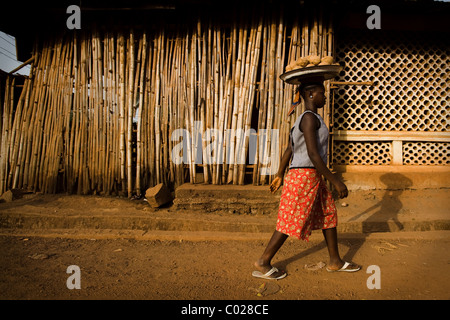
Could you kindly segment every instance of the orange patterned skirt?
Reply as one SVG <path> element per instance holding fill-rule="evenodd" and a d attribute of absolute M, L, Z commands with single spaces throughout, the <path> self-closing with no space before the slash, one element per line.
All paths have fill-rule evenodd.
<path fill-rule="evenodd" d="M 320 174 L 313 168 L 306 168 L 302 169 L 290 169 L 285 178 L 279 208 L 276 230 L 284 234 L 305 240 L 308 240 L 312 230 L 334 228 L 337 224 L 337 213 L 335 204 L 331 194 Z"/>

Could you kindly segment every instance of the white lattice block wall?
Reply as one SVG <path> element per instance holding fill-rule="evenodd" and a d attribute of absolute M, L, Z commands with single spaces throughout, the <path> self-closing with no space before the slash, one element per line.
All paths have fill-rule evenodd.
<path fill-rule="evenodd" d="M 448 151 L 450 140 L 450 110 L 449 106 L 450 86 L 450 45 L 444 43 L 439 36 L 423 33 L 353 33 L 337 37 L 337 60 L 344 68 L 337 80 L 341 82 L 373 82 L 374 86 L 352 85 L 341 85 L 335 91 L 333 131 L 335 132 L 333 150 L 333 163 L 340 165 L 351 165 L 355 164 L 372 165 L 450 165 Z"/>
<path fill-rule="evenodd" d="M 370 142 L 350 142 L 338 141 L 334 147 L 334 154 L 335 164 L 342 165 L 346 164 L 355 165 L 387 165 L 391 164 L 392 157 L 391 154 L 391 143 L 387 142 L 378 142 L 374 143 Z"/>
<path fill-rule="evenodd" d="M 450 155 L 449 151 L 450 143 L 428 142 L 404 142 L 403 145 L 403 165 L 450 165 Z"/>

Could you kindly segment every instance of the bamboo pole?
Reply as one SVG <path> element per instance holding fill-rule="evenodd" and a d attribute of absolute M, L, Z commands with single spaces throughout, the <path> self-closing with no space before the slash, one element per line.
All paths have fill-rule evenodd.
<path fill-rule="evenodd" d="M 134 33 L 131 29 L 129 36 L 130 45 L 129 52 L 129 62 L 128 95 L 128 100 L 127 104 L 128 110 L 127 118 L 128 122 L 127 127 L 127 146 L 126 150 L 127 168 L 127 196 L 130 198 L 132 195 L 133 190 L 132 175 L 132 141 L 133 119 L 133 103 L 134 85 L 135 61 L 135 44 Z"/>
<path fill-rule="evenodd" d="M 206 36 L 206 32 L 204 29 L 202 33 L 201 43 L 201 47 L 202 53 L 201 57 L 200 86 L 200 93 L 201 91 L 200 100 L 200 119 L 202 126 L 202 133 L 206 135 L 207 123 L 206 125 L 207 113 L 207 87 L 208 77 L 207 73 L 208 69 L 207 67 L 208 63 L 207 46 Z M 210 170 L 207 152 L 206 147 L 206 137 L 202 137 L 202 152 L 203 160 L 202 158 L 203 168 L 203 177 L 204 183 L 210 183 Z"/>
<path fill-rule="evenodd" d="M 109 35 L 110 34 L 106 33 L 103 38 L 103 63 L 101 67 L 102 69 L 104 82 L 103 85 L 103 90 L 102 94 L 104 98 L 103 103 L 102 118 L 103 116 L 102 126 L 104 131 L 103 136 L 103 146 L 104 150 L 103 161 L 103 176 L 101 177 L 102 181 L 102 190 L 103 194 L 109 195 L 111 186 L 110 185 L 111 169 L 109 165 L 110 159 L 110 152 L 111 148 L 110 143 L 110 137 L 113 133 L 111 119 L 110 115 L 111 101 L 111 89 L 110 91 L 111 81 L 109 72 L 110 60 L 111 58 L 109 53 L 110 47 L 110 42 Z"/>
<path fill-rule="evenodd" d="M 11 160 L 10 158 L 11 166 L 9 172 L 8 179 L 8 186 L 12 186 L 14 189 L 17 185 L 16 180 L 16 171 L 17 173 L 17 179 L 20 166 L 19 150 L 22 146 L 21 141 L 23 141 L 23 135 L 21 126 L 23 122 L 22 112 L 24 108 L 25 97 L 28 93 L 29 81 L 25 80 L 23 89 L 22 89 L 14 116 L 14 119 L 12 123 L 11 133 L 10 148 Z"/>
<path fill-rule="evenodd" d="M 276 38 L 277 38 L 276 55 L 275 67 L 274 71 L 276 76 L 275 81 L 275 89 L 274 120 L 273 129 L 278 130 L 280 129 L 281 116 L 282 112 L 282 102 L 283 86 L 283 82 L 279 79 L 278 75 L 283 72 L 283 62 L 282 55 L 284 58 L 284 50 L 285 46 L 283 44 L 285 37 L 285 33 L 283 16 L 281 11 L 279 19 Z M 275 149 L 274 153 L 278 156 L 272 158 L 271 167 L 277 168 L 279 164 L 279 159 L 281 151 L 278 144 L 278 149 L 276 149 L 276 145 L 274 141 L 271 140 L 271 149 Z M 273 176 L 270 176 L 269 181 L 270 183 Z"/>
<path fill-rule="evenodd" d="M 24 105 L 24 109 L 28 111 L 23 114 L 21 129 L 21 137 L 19 149 L 19 161 L 18 159 L 19 167 L 16 171 L 16 176 L 13 184 L 13 188 L 23 188 L 23 175 L 25 163 L 26 152 L 27 144 L 26 145 L 27 137 L 27 130 L 29 126 L 29 120 L 31 117 L 31 108 L 29 108 L 30 97 L 32 92 L 32 79 L 26 79 L 26 95 Z M 33 65 L 34 61 L 33 61 L 30 72 L 30 75 L 33 69 Z"/>
<path fill-rule="evenodd" d="M 223 122 L 221 128 L 222 149 L 221 150 L 221 165 L 222 171 L 220 180 L 224 185 L 226 182 L 228 170 L 227 152 L 228 144 L 227 133 L 229 133 L 229 124 L 231 120 L 231 108 L 233 88 L 232 65 L 232 60 L 235 55 L 236 51 L 236 34 L 234 31 L 230 36 L 229 47 L 232 47 L 228 51 L 225 79 L 226 84 L 224 100 Z"/>
<path fill-rule="evenodd" d="M 9 75 L 13 75 L 13 74 L 21 69 L 27 65 L 33 62 L 34 62 L 35 58 L 33 55 L 32 57 L 27 60 L 21 64 L 19 66 L 8 73 Z"/>
<path fill-rule="evenodd" d="M 43 128 L 43 122 L 42 117 L 44 110 L 44 104 L 47 94 L 46 88 L 48 87 L 46 74 L 44 71 L 49 64 L 50 54 L 50 49 L 44 46 L 39 71 L 38 88 L 42 88 L 41 90 L 37 90 L 34 100 L 34 123 L 32 127 L 30 127 L 29 138 L 29 142 L 31 145 L 29 166 L 25 165 L 30 169 L 27 173 L 28 180 L 27 183 L 31 189 L 36 191 L 37 189 L 36 177 L 38 176 L 37 172 L 39 172 L 38 157 L 39 159 L 41 148 L 41 143 Z"/>
<path fill-rule="evenodd" d="M 243 126 L 244 108 L 245 87 L 245 83 L 247 75 L 245 71 L 247 62 L 249 60 L 248 45 L 251 45 L 252 41 L 251 36 L 249 40 L 247 37 L 248 32 L 247 25 L 242 24 L 243 28 L 242 38 L 240 39 L 240 43 L 242 47 L 240 67 L 240 75 L 238 84 L 237 101 L 237 110 L 236 125 L 235 129 L 234 134 L 235 143 L 233 144 L 234 150 L 234 159 L 232 175 L 232 180 L 233 184 L 238 184 L 239 164 L 240 159 L 241 161 L 242 145 L 242 135 L 244 134 L 242 131 Z"/>
<path fill-rule="evenodd" d="M 237 58 L 235 65 L 234 91 L 233 100 L 233 108 L 230 133 L 229 140 L 230 151 L 229 158 L 231 162 L 229 166 L 228 177 L 227 183 L 232 183 L 236 164 L 235 156 L 237 125 L 239 102 L 239 89 L 241 81 L 241 68 L 243 52 L 243 47 L 246 40 L 244 37 L 244 32 L 241 23 L 236 27 L 239 28 L 239 34 Z"/>
<path fill-rule="evenodd" d="M 246 132 L 250 132 L 254 101 L 256 86 L 257 63 L 259 62 L 260 50 L 261 37 L 262 29 L 262 18 L 260 18 L 256 26 L 254 27 L 255 39 L 252 50 L 251 58 L 251 62 L 249 76 L 249 82 L 247 106 L 246 119 L 244 127 L 245 136 L 244 147 L 244 152 L 241 161 L 243 163 L 240 171 L 239 180 L 239 184 L 243 185 L 245 176 L 245 159 L 247 155 L 248 151 L 249 141 L 249 134 Z"/>
<path fill-rule="evenodd" d="M 136 189 L 137 195 L 142 195 L 141 186 L 142 149 L 141 133 L 142 127 L 142 116 L 144 105 L 144 79 L 146 59 L 147 47 L 147 36 L 145 31 L 142 36 L 142 49 L 141 64 L 140 77 L 139 84 L 140 82 L 139 91 L 139 104 L 137 118 L 137 145 L 136 168 Z"/>
<path fill-rule="evenodd" d="M 97 144 L 98 150 L 93 150 L 93 153 L 97 156 L 95 164 L 97 168 L 94 175 L 95 181 L 95 193 L 103 192 L 104 185 L 106 149 L 106 129 L 107 127 L 105 121 L 105 77 L 103 70 L 104 58 L 102 54 L 102 46 L 101 35 L 97 33 L 94 39 L 97 49 L 96 64 L 96 68 L 95 68 L 97 76 L 94 78 L 97 82 L 96 99 L 97 101 L 93 111 L 97 111 L 97 116 L 96 123 L 98 127 L 97 134 Z"/>
<path fill-rule="evenodd" d="M 125 131 L 124 133 L 125 125 L 125 117 L 124 113 L 125 109 L 125 48 L 124 37 L 121 33 L 118 40 L 119 52 L 119 78 L 120 88 L 119 97 L 120 101 L 119 108 L 119 121 L 120 125 L 119 130 L 119 141 L 120 163 L 120 178 L 122 191 L 126 190 L 125 173 Z"/>
<path fill-rule="evenodd" d="M 88 171 L 85 169 L 88 167 L 89 153 L 88 144 L 89 138 L 88 134 L 89 114 L 89 86 L 90 70 L 89 43 L 87 36 L 82 38 L 81 47 L 81 82 L 80 127 L 79 141 L 77 147 L 79 148 L 78 177 L 78 187 L 77 194 L 87 194 L 89 190 L 89 180 Z"/>
<path fill-rule="evenodd" d="M 244 131 L 246 114 L 248 102 L 247 102 L 249 86 L 248 81 L 249 83 L 250 69 L 250 65 L 253 51 L 253 47 L 255 43 L 255 31 L 252 24 L 251 28 L 250 35 L 246 52 L 245 67 L 243 71 L 244 77 L 240 92 L 239 105 L 238 121 L 237 126 L 241 130 L 239 135 L 237 136 L 236 149 L 236 156 L 235 169 L 233 173 L 233 184 L 241 184 L 241 178 L 245 173 L 245 135 L 248 133 Z"/>
<path fill-rule="evenodd" d="M 263 29 L 262 41 L 263 45 L 262 54 L 262 61 L 260 73 L 261 75 L 259 85 L 259 104 L 258 127 L 258 136 L 256 150 L 256 162 L 253 173 L 253 184 L 258 186 L 261 182 L 261 166 L 260 155 L 263 154 L 262 145 L 263 137 L 262 132 L 265 128 L 265 114 L 267 105 L 266 102 L 266 88 L 265 84 L 266 80 L 265 73 L 266 75 L 267 47 L 267 35 L 268 31 L 267 24 L 264 24 Z"/>
<path fill-rule="evenodd" d="M 68 125 L 67 129 L 68 133 L 67 145 L 66 166 L 65 171 L 67 187 L 67 192 L 72 193 L 74 190 L 75 180 L 74 171 L 75 173 L 74 164 L 74 149 L 75 135 L 74 131 L 77 124 L 78 114 L 79 96 L 79 60 L 78 39 L 77 34 L 74 34 L 73 39 L 73 67 L 71 76 L 71 80 L 73 83 L 70 88 L 72 91 L 72 86 L 73 84 L 73 103 L 71 116 L 71 120 Z"/>
<path fill-rule="evenodd" d="M 273 127 L 273 116 L 275 101 L 274 93 L 275 89 L 275 68 L 276 34 L 276 26 L 274 17 L 272 17 L 271 25 L 270 30 L 269 37 L 270 41 L 269 52 L 268 85 L 268 105 L 266 125 L 267 133 L 264 150 L 264 159 L 267 159 L 269 157 L 271 150 L 272 136 L 270 133 Z M 271 178 L 269 176 L 269 183 L 271 182 Z"/>
<path fill-rule="evenodd" d="M 160 68 L 161 62 L 161 56 L 162 46 L 164 42 L 162 31 L 158 38 L 157 43 L 157 51 L 156 70 L 157 74 L 155 76 L 156 83 L 155 86 L 155 99 L 154 103 L 155 113 L 153 121 L 155 125 L 154 127 L 155 133 L 155 157 L 156 161 L 155 165 L 156 171 L 156 184 L 161 183 L 161 173 L 160 169 L 161 155 L 161 150 L 160 145 L 161 141 L 160 126 L 160 85 L 161 81 L 160 74 L 161 66 Z"/>
<path fill-rule="evenodd" d="M 11 87 L 11 78 L 6 76 L 5 93 L 3 109 L 2 134 L 1 143 L 0 166 L 0 194 L 7 190 L 6 182 L 7 176 L 7 172 L 8 164 L 7 166 L 8 153 L 8 149 L 10 130 L 9 125 L 10 107 L 11 109 L 10 103 Z"/>
<path fill-rule="evenodd" d="M 189 120 L 189 131 L 193 135 L 197 132 L 194 128 L 195 108 L 195 100 L 196 78 L 195 70 L 196 62 L 196 35 L 197 34 L 193 33 L 192 38 L 189 42 L 190 42 L 189 62 L 189 73 L 187 89 L 188 89 L 188 98 Z M 191 183 L 196 183 L 196 164 L 195 162 L 197 154 L 197 145 L 196 136 L 193 136 L 190 157 L 190 169 Z M 189 39 L 186 39 L 187 44 Z"/>
<path fill-rule="evenodd" d="M 172 40 L 167 37 L 166 40 L 165 60 L 162 73 L 164 81 L 163 107 L 162 120 L 162 153 L 163 157 L 162 166 L 161 170 L 163 175 L 162 178 L 163 183 L 167 185 L 169 184 L 170 169 L 170 165 L 169 142 L 170 139 L 169 134 L 170 132 L 169 127 L 170 127 L 169 123 L 171 115 L 171 99 L 172 97 L 170 87 L 170 74 L 171 76 L 170 64 L 171 58 L 173 54 L 174 48 L 174 44 Z"/>

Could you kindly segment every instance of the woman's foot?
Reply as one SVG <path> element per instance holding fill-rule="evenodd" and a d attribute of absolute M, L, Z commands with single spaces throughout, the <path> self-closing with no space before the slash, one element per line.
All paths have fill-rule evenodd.
<path fill-rule="evenodd" d="M 343 272 L 355 272 L 360 270 L 361 268 L 361 266 L 352 262 L 345 262 L 341 260 L 342 261 L 340 261 L 336 263 L 331 263 L 327 266 L 326 270 L 329 272 L 338 272 L 336 271 Z"/>
<path fill-rule="evenodd" d="M 274 267 L 273 267 L 269 264 L 265 263 L 260 260 L 259 260 L 254 263 L 254 265 L 257 270 L 252 272 L 252 276 L 259 278 L 268 279 L 278 280 L 283 278 L 287 276 L 286 272 L 281 270 L 281 271 Z"/>

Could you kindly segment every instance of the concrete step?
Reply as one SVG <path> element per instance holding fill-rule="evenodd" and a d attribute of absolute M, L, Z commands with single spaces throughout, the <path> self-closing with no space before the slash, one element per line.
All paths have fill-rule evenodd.
<path fill-rule="evenodd" d="M 93 196 L 26 194 L 22 197 L 6 203 L 0 203 L 0 228 L 13 230 L 115 230 L 119 233 L 126 230 L 132 230 L 142 233 L 153 231 L 182 232 L 232 232 L 244 234 L 272 233 L 275 227 L 280 193 L 273 195 L 267 191 L 268 187 L 238 186 L 185 185 L 177 189 L 174 203 L 163 208 L 153 209 L 144 201 L 133 201 L 125 198 Z M 450 230 L 449 189 L 435 189 L 431 190 L 378 190 L 351 192 L 348 198 L 336 201 L 338 212 L 338 231 L 342 233 L 357 233 L 366 234 L 380 232 L 390 232 L 395 233 L 419 231 Z"/>
<path fill-rule="evenodd" d="M 210 213 L 221 212 L 236 214 L 272 214 L 278 211 L 278 207 L 281 193 L 280 189 L 276 194 L 269 193 L 269 186 L 237 185 L 219 185 L 197 184 L 184 184 L 176 189 L 175 193 L 174 208 L 177 210 L 197 210 Z"/>

